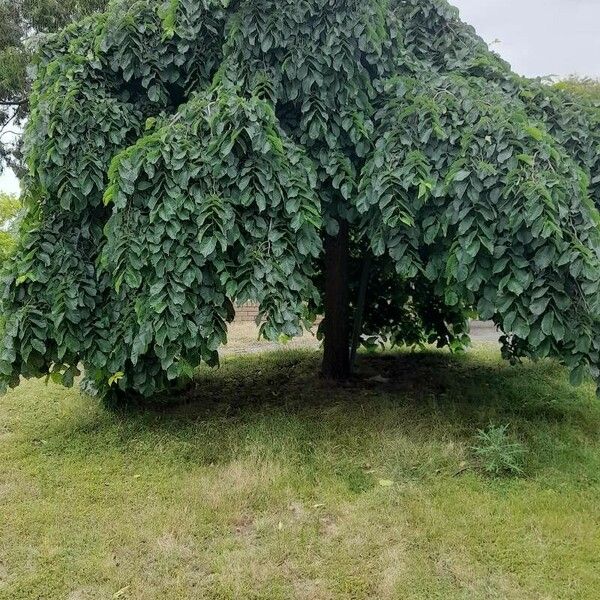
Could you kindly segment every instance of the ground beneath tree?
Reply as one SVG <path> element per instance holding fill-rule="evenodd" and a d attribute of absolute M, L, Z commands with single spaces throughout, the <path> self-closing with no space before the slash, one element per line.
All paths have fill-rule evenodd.
<path fill-rule="evenodd" d="M 123 600 L 431 600 L 598 599 L 600 566 L 600 407 L 591 383 L 577 389 L 568 386 L 566 372 L 549 361 L 513 367 L 501 361 L 495 345 L 480 345 L 466 355 L 454 357 L 445 352 L 359 356 L 359 379 L 332 388 L 318 377 L 319 353 L 311 349 L 226 357 L 220 370 L 200 369 L 195 386 L 174 404 L 109 411 L 100 401 L 44 382 L 28 381 L 0 401 L 0 599 Z M 522 476 L 493 478 L 485 475 L 472 449 L 477 431 L 490 425 L 510 424 L 510 436 L 526 446 Z"/>

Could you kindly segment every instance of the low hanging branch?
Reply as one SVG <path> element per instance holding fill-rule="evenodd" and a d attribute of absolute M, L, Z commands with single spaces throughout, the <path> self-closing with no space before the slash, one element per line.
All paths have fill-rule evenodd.
<path fill-rule="evenodd" d="M 597 378 L 600 361 L 599 297 L 600 111 L 596 100 L 514 75 L 444 0 L 235 0 L 175 0 L 171 2 L 116 0 L 108 10 L 45 40 L 40 50 L 25 143 L 29 175 L 24 187 L 28 210 L 18 252 L 4 276 L 1 375 L 3 385 L 18 385 L 21 376 L 44 376 L 71 386 L 82 364 L 90 384 L 103 394 L 115 389 L 149 396 L 190 379 L 199 363 L 216 364 L 236 302 L 259 301 L 265 338 L 298 335 L 326 305 L 325 373 L 333 378 L 348 376 L 350 355 L 365 331 L 392 345 L 432 343 L 456 349 L 466 345 L 470 315 L 493 320 L 504 331 L 503 352 L 508 359 L 554 357 L 569 367 L 575 385 L 589 372 Z M 344 275 L 356 271 L 357 240 L 367 240 L 372 258 L 360 283 Z M 360 298 L 352 345 L 348 298 Z M 322 261 L 325 232 L 332 255 Z"/>

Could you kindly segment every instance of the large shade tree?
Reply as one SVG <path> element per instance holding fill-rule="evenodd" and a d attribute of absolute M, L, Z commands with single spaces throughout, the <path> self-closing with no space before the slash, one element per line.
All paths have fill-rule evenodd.
<path fill-rule="evenodd" d="M 102 14 L 84 20 L 46 41 L 39 55 L 26 142 L 26 213 L 19 250 L 4 278 L 2 382 L 15 386 L 21 377 L 46 375 L 70 386 L 81 365 L 97 389 L 152 395 L 188 379 L 201 362 L 215 365 L 237 302 L 258 301 L 266 338 L 297 335 L 323 311 L 324 374 L 332 379 L 348 377 L 352 329 L 363 344 L 417 345 L 430 342 L 456 349 L 468 343 L 468 320 L 474 315 L 494 320 L 503 332 L 503 352 L 508 359 L 555 357 L 570 368 L 573 384 L 590 372 L 597 378 L 600 352 L 599 301 L 600 111 L 595 98 L 518 77 L 443 0 L 117 0 Z"/>

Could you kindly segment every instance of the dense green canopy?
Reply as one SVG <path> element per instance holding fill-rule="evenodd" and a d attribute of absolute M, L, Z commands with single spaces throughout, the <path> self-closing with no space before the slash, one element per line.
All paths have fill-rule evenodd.
<path fill-rule="evenodd" d="M 506 357 L 556 357 L 570 367 L 574 384 L 589 370 L 597 377 L 600 351 L 599 302 L 600 110 L 596 100 L 515 76 L 444 0 L 145 0 L 123 1 L 47 40 L 39 57 L 26 144 L 29 175 L 26 185 L 27 216 L 19 251 L 6 278 L 3 300 L 4 340 L 0 363 L 3 381 L 14 386 L 20 377 L 47 374 L 70 385 L 81 364 L 100 391 L 112 386 L 149 395 L 191 375 L 201 360 L 215 365 L 236 300 L 260 302 L 265 336 L 298 335 L 322 303 L 322 235 L 335 235 L 342 220 L 351 222 L 353 272 L 369 254 L 373 265 L 364 325 L 364 343 L 464 345 L 469 317 L 493 318 L 503 331 Z"/>

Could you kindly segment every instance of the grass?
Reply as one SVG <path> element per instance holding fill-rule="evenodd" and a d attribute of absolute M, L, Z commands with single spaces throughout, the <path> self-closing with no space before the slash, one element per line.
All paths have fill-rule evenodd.
<path fill-rule="evenodd" d="M 332 389 L 317 378 L 318 354 L 311 350 L 291 350 L 259 356 L 230 357 L 218 371 L 202 370 L 195 387 L 178 406 L 113 411 L 75 391 L 28 381 L 0 401 L 0 599 L 267 599 L 596 599 L 600 580 L 600 408 L 591 385 L 573 390 L 561 368 L 546 362 L 513 367 L 500 362 L 496 349 L 483 346 L 459 359 L 443 353 L 362 357 L 362 380 Z M 480 467 L 472 450 L 478 430 L 509 423 L 511 436 L 526 448 L 521 477 L 488 477 Z"/>

